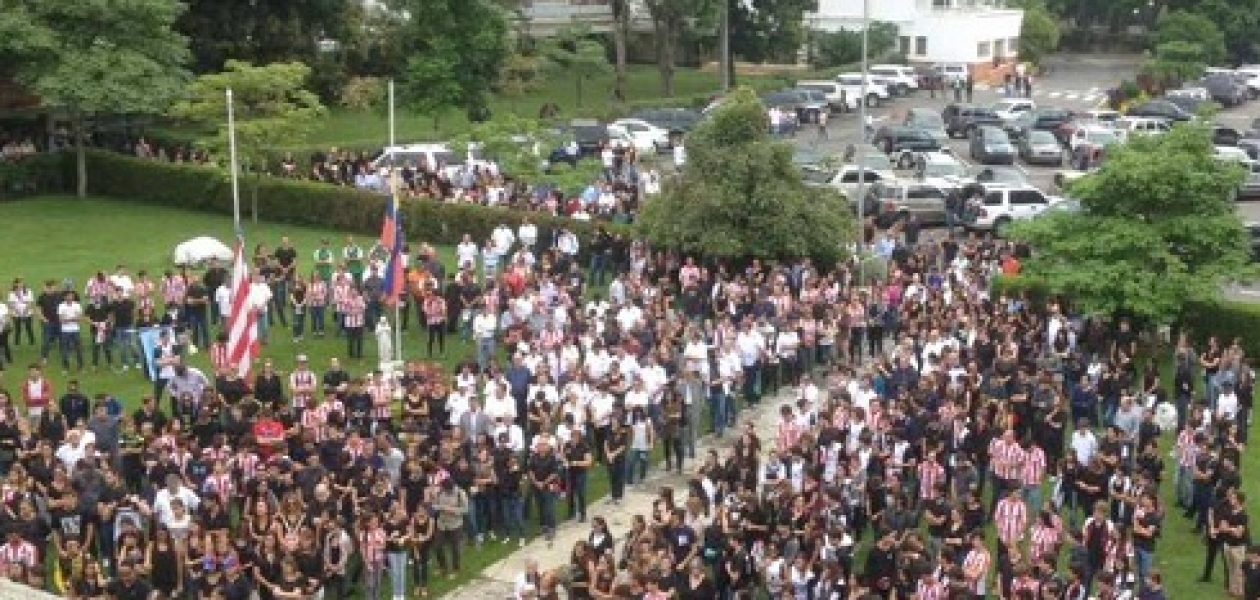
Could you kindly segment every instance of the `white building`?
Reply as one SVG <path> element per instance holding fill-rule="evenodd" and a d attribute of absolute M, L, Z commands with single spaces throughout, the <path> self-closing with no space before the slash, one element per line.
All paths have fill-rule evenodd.
<path fill-rule="evenodd" d="M 870 20 L 889 22 L 898 26 L 900 36 L 899 49 L 909 61 L 917 63 L 965 63 L 978 66 L 993 64 L 995 58 L 1005 61 L 1016 58 L 1023 15 L 1023 10 L 1006 8 L 1003 0 L 867 0 Z M 806 17 L 811 28 L 824 31 L 861 30 L 864 0 L 819 0 L 817 12 Z"/>

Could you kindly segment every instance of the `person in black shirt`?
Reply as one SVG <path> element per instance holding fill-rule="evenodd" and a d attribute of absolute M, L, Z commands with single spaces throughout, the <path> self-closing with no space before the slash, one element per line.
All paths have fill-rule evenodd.
<path fill-rule="evenodd" d="M 529 476 L 532 493 L 538 509 L 540 528 L 548 541 L 553 540 L 556 526 L 555 517 L 555 495 L 560 485 L 560 464 L 550 446 L 544 443 L 539 450 L 539 454 L 531 459 L 529 466 Z"/>
<path fill-rule="evenodd" d="M 139 576 L 138 566 L 128 561 L 124 561 L 118 565 L 117 574 L 117 579 L 110 583 L 108 587 L 109 596 L 115 600 L 148 600 L 153 593 L 153 588 L 147 581 Z"/>
<path fill-rule="evenodd" d="M 1260 600 L 1260 546 L 1252 545 L 1248 549 L 1245 561 L 1242 566 L 1243 584 L 1243 600 Z"/>
<path fill-rule="evenodd" d="M 201 281 L 193 279 L 188 286 L 185 297 L 184 311 L 189 329 L 190 343 L 199 344 L 203 348 L 208 348 L 210 344 L 209 339 L 209 323 L 208 310 L 212 301 L 211 293 Z"/>
<path fill-rule="evenodd" d="M 41 359 L 47 361 L 50 351 L 59 339 L 60 330 L 59 323 L 58 308 L 62 300 L 62 294 L 57 291 L 53 280 L 45 280 L 43 292 L 35 299 L 38 306 L 36 314 L 41 323 L 42 338 L 41 351 Z"/>
<path fill-rule="evenodd" d="M 219 288 L 227 282 L 228 273 L 226 269 L 218 263 L 218 259 L 212 257 L 209 260 L 206 272 L 204 273 L 201 282 L 212 299 Z M 218 304 L 212 301 L 209 305 L 209 311 L 212 324 L 218 326 L 224 315 L 220 315 Z"/>
<path fill-rule="evenodd" d="M 586 516 L 586 506 L 587 474 L 593 463 L 592 452 L 581 431 L 575 429 L 569 442 L 564 445 L 564 460 L 566 468 L 567 481 L 568 509 L 569 518 L 577 517 L 579 523 L 585 522 Z"/>

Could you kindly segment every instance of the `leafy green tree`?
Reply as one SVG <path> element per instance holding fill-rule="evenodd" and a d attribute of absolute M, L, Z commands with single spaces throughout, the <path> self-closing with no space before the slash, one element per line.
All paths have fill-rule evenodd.
<path fill-rule="evenodd" d="M 394 0 L 390 7 L 411 16 L 401 30 L 406 51 L 410 57 L 402 75 L 402 99 L 418 111 L 435 115 L 445 108 L 462 108 L 472 122 L 486 121 L 490 116 L 489 97 L 500 76 L 502 67 L 509 54 L 509 40 L 506 9 L 494 0 Z"/>
<path fill-rule="evenodd" d="M 464 154 L 472 145 L 482 157 L 496 161 L 502 172 L 513 178 L 531 182 L 540 181 L 545 174 L 545 161 L 548 152 L 561 146 L 561 140 L 557 133 L 539 121 L 512 115 L 507 115 L 484 123 L 474 124 L 466 134 L 454 140 L 451 147 Z"/>
<path fill-rule="evenodd" d="M 1074 183 L 1069 191 L 1085 208 L 1080 214 L 1060 213 L 1013 226 L 1011 236 L 1031 244 L 1032 258 L 1025 264 L 1027 275 L 1045 281 L 1053 291 L 1070 294 L 1086 310 L 1114 315 L 1127 314 L 1159 325 L 1173 322 L 1187 302 L 1219 298 L 1222 284 L 1249 276 L 1249 241 L 1235 210 L 1233 197 L 1244 177 L 1243 168 L 1214 158 L 1210 132 L 1202 125 L 1184 125 L 1163 136 L 1137 137 L 1113 152 L 1101 170 Z"/>
<path fill-rule="evenodd" d="M 1158 45 L 1154 55 L 1143 67 L 1143 72 L 1152 77 L 1165 87 L 1175 87 L 1183 82 L 1196 78 L 1202 75 L 1208 62 L 1202 45 L 1185 41 L 1171 41 Z"/>
<path fill-rule="evenodd" d="M 1206 65 L 1218 65 L 1226 58 L 1225 36 L 1219 27 L 1208 17 L 1198 13 L 1179 10 L 1170 13 L 1160 19 L 1153 36 L 1153 46 L 1156 50 L 1166 44 L 1177 41 L 1201 46 L 1202 58 Z"/>
<path fill-rule="evenodd" d="M 185 6 L 176 0 L 116 0 L 112 1 L 6 0 L 0 3 L 0 32 L 13 35 L 0 36 L 0 55 L 21 60 L 11 67 L 18 80 L 39 97 L 44 109 L 70 116 L 77 159 L 77 195 L 86 196 L 87 176 L 85 152 L 87 130 L 91 119 L 110 115 L 159 113 L 181 94 L 188 75 L 184 68 L 188 55 L 187 40 L 172 29 Z"/>
<path fill-rule="evenodd" d="M 810 257 L 823 261 L 835 261 L 854 227 L 846 200 L 836 191 L 806 187 L 793 161 L 790 145 L 770 139 L 766 111 L 751 89 L 740 88 L 687 136 L 687 163 L 678 179 L 669 183 L 661 195 L 646 202 L 638 221 L 641 232 L 652 243 L 714 257 L 745 258 L 782 258 Z"/>
<path fill-rule="evenodd" d="M 795 62 L 797 53 L 806 41 L 806 24 L 805 13 L 817 9 L 818 0 L 730 0 L 731 48 L 732 54 L 750 62 Z"/>
<path fill-rule="evenodd" d="M 714 4 L 712 0 L 643 0 L 652 21 L 656 45 L 657 63 L 661 78 L 663 96 L 673 97 L 675 90 L 674 85 L 679 49 L 688 28 L 705 19 L 712 20 Z"/>
<path fill-rule="evenodd" d="M 573 77 L 575 84 L 576 105 L 580 108 L 583 104 L 583 84 L 589 77 L 609 73 L 612 69 L 603 44 L 590 37 L 590 27 L 566 27 L 544 42 L 541 53 L 545 57 L 547 69 L 555 74 L 560 74 Z"/>
<path fill-rule="evenodd" d="M 861 60 L 862 34 L 860 30 L 842 30 L 833 32 L 817 31 L 812 33 L 813 54 L 812 59 L 814 66 L 818 68 L 828 68 L 854 64 Z M 896 48 L 899 34 L 897 24 L 873 20 L 870 24 L 867 41 L 868 47 L 868 59 L 875 60 Z"/>
<path fill-rule="evenodd" d="M 215 133 L 199 141 L 225 166 L 229 158 L 226 90 L 232 89 L 238 158 L 244 167 L 255 172 L 255 185 L 252 192 L 255 220 L 257 215 L 256 207 L 257 181 L 266 170 L 269 155 L 277 148 L 301 143 L 325 113 L 325 109 L 317 95 L 307 88 L 311 68 L 299 62 L 255 66 L 241 61 L 228 60 L 224 72 L 201 75 L 190 86 L 188 97 L 174 106 L 171 111 L 172 116 L 204 127 Z"/>
<path fill-rule="evenodd" d="M 1021 60 L 1035 64 L 1039 64 L 1045 57 L 1053 52 L 1058 48 L 1060 33 L 1058 22 L 1041 3 L 1036 3 L 1025 9 L 1019 42 L 1019 56 Z"/>

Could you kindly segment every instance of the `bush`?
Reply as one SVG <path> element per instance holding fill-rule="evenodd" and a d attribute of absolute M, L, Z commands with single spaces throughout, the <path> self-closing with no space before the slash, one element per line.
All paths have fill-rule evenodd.
<path fill-rule="evenodd" d="M 89 190 L 90 194 L 231 215 L 232 203 L 230 182 L 226 171 L 212 167 L 154 162 L 114 154 L 90 152 L 88 156 Z M 246 176 L 241 182 L 242 211 L 248 215 L 256 185 L 258 218 L 269 221 L 330 228 L 363 234 L 379 234 L 387 198 L 381 195 L 313 182 Z M 412 243 L 456 244 L 465 233 L 483 241 L 500 222 L 514 227 L 528 216 L 542 231 L 566 227 L 578 234 L 584 246 L 595 229 L 593 224 L 541 214 L 509 209 L 406 199 L 401 209 L 408 239 Z M 608 229 L 628 233 L 628 229 L 610 225 Z M 541 231 L 539 239 L 547 239 Z"/>
<path fill-rule="evenodd" d="M 339 102 L 341 106 L 354 110 L 363 111 L 380 108 L 385 102 L 388 94 L 386 81 L 378 77 L 351 77 L 342 88 L 340 92 Z"/>
<path fill-rule="evenodd" d="M 24 197 L 64 191 L 68 189 L 67 182 L 72 180 L 67 169 L 70 165 L 62 156 L 54 154 L 37 154 L 14 162 L 0 161 L 0 201 L 4 201 Z"/>

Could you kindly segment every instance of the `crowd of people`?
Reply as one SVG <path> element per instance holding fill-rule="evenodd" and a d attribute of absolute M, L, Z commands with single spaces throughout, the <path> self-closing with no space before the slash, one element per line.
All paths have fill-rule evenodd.
<path fill-rule="evenodd" d="M 991 292 L 994 276 L 1017 272 L 1023 249 L 1002 241 L 950 238 L 913 245 L 888 237 L 888 272 L 871 280 L 851 264 L 709 264 L 628 242 L 624 251 L 593 254 L 588 270 L 554 237 L 519 231 L 503 234 L 492 270 L 480 254 L 461 251 L 453 274 L 426 248 L 410 262 L 408 280 L 431 353 L 451 331 L 471 339 L 470 355 L 455 374 L 415 361 L 395 373 L 299 358 L 293 372 L 279 373 L 265 352 L 251 381 L 242 380 L 223 358 L 222 338 L 208 345 L 215 371 L 207 377 L 189 361 L 188 347 L 206 342 L 219 316 L 216 286 L 172 272 L 161 282 L 100 273 L 83 290 L 90 308 L 75 311 L 77 290 L 36 296 L 18 280 L 0 329 L 34 345 L 33 321 L 40 321 L 45 355 L 56 341 L 69 370 L 80 328 L 98 332 L 92 312 L 102 301 L 142 319 L 159 313 L 171 327 L 152 352 L 160 377 L 133 412 L 107 391 L 55 386 L 38 361 L 0 397 L 0 566 L 8 578 L 71 597 L 272 599 L 425 596 L 433 577 L 458 577 L 467 548 L 553 537 L 561 517 L 587 521 L 590 478 L 602 472 L 614 506 L 654 468 L 685 473 L 687 485 L 661 490 L 650 514 L 635 515 L 629 532 L 614 531 L 598 516 L 566 567 L 523 572 L 515 588 L 518 598 L 773 599 L 953 598 L 1159 600 L 1168 596 L 1153 557 L 1172 516 L 1159 491 L 1174 484 L 1181 509 L 1207 540 L 1205 580 L 1222 556 L 1228 593 L 1252 599 L 1260 590 L 1260 551 L 1251 548 L 1241 464 L 1255 376 L 1238 342 L 1177 345 L 1174 393 L 1168 394 L 1157 369 L 1140 366 L 1144 342 L 1129 322 L 1081 318 L 1064 298 L 1046 301 Z M 373 288 L 372 255 L 349 240 L 339 253 L 325 240 L 308 265 L 287 240 L 254 256 L 263 322 L 326 332 L 316 307 L 333 307 L 329 337 L 364 327 Z M 739 415 L 764 403 L 780 417 L 769 435 Z M 731 441 L 728 450 L 696 453 L 696 438 L 709 432 Z M 1175 465 L 1166 465 L 1157 443 L 1175 435 Z M 358 299 L 350 311 L 335 308 L 346 294 Z"/>

